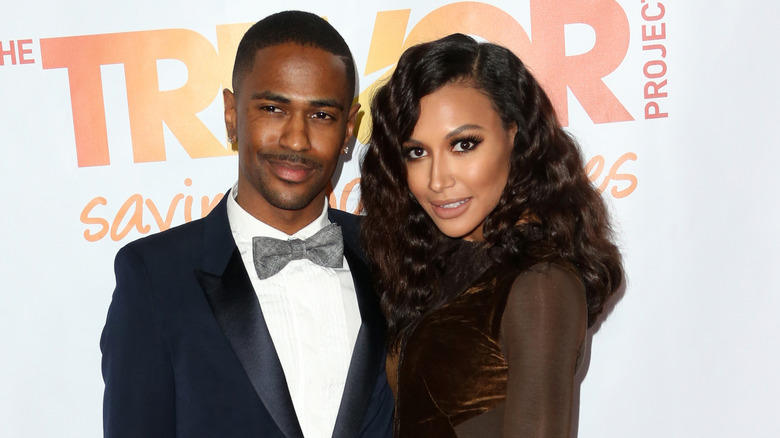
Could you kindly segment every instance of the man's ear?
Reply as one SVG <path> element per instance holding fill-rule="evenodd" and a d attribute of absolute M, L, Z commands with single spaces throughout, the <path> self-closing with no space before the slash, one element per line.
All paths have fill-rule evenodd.
<path fill-rule="evenodd" d="M 346 129 L 346 134 L 344 142 L 342 149 L 345 148 L 353 135 L 356 122 L 357 115 L 359 111 L 361 106 L 359 103 L 356 102 L 352 104 L 349 110 Z"/>
<path fill-rule="evenodd" d="M 225 88 L 223 92 L 224 109 L 225 123 L 228 139 L 234 152 L 238 150 L 238 142 L 236 128 L 237 117 L 235 96 L 229 89 Z"/>

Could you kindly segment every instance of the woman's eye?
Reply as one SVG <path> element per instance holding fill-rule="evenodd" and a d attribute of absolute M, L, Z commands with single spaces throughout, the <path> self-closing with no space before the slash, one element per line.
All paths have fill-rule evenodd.
<path fill-rule="evenodd" d="M 456 141 L 453 145 L 453 152 L 466 152 L 471 150 L 475 148 L 479 143 L 476 139 L 463 139 Z"/>
<path fill-rule="evenodd" d="M 417 147 L 406 148 L 406 157 L 409 159 L 418 159 L 423 157 L 427 155 L 427 153 L 423 148 Z"/>

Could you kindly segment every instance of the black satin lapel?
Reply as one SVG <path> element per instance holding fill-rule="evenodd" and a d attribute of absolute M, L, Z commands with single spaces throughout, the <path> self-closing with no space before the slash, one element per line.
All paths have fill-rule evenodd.
<path fill-rule="evenodd" d="M 195 273 L 216 318 L 261 400 L 283 433 L 288 437 L 303 437 L 291 399 L 282 367 L 276 352 L 255 293 L 237 248 L 230 259 L 223 275 L 219 276 L 198 270 Z"/>
<path fill-rule="evenodd" d="M 345 255 L 349 264 L 357 293 L 357 298 L 362 321 L 354 349 L 348 373 L 344 392 L 334 428 L 333 437 L 358 436 L 364 416 L 377 382 L 378 374 L 385 356 L 384 335 L 385 327 L 384 322 L 377 299 L 374 295 L 367 268 L 362 260 L 353 252 L 349 246 L 345 246 Z"/>

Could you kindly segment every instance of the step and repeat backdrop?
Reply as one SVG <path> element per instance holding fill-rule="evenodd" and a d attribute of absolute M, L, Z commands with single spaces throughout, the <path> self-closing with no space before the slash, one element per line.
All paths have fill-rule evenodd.
<path fill-rule="evenodd" d="M 627 283 L 605 317 L 589 331 L 589 350 L 578 396 L 578 437 L 774 437 L 779 429 L 780 355 L 775 339 L 780 333 L 778 200 L 780 151 L 776 130 L 780 122 L 776 24 L 780 9 L 775 3 L 633 0 L 521 0 L 484 2 L 406 1 L 204 1 L 140 0 L 133 2 L 35 0 L 3 3 L 0 14 L 0 192 L 2 202 L 0 223 L 0 437 L 100 437 L 103 381 L 98 343 L 114 285 L 113 257 L 129 241 L 205 216 L 237 178 L 237 160 L 225 137 L 221 89 L 228 86 L 236 47 L 244 31 L 258 19 L 283 9 L 304 9 L 324 16 L 344 35 L 358 63 L 359 100 L 366 110 L 373 88 L 390 73 L 403 49 L 457 31 L 509 47 L 527 62 L 548 91 L 565 126 L 581 143 L 590 177 L 610 205 L 627 270 Z M 360 198 L 359 161 L 371 122 L 364 112 L 353 149 L 334 178 L 330 205 L 354 213 Z"/>

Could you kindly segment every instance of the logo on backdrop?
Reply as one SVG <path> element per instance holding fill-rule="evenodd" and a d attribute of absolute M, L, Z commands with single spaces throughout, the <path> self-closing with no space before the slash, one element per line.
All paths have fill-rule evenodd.
<path fill-rule="evenodd" d="M 550 96 L 564 125 L 568 125 L 569 90 L 594 124 L 663 119 L 669 116 L 666 106 L 667 84 L 665 6 L 656 0 L 642 0 L 636 19 L 642 23 L 640 29 L 630 29 L 627 12 L 614 0 L 593 0 L 586 6 L 565 0 L 530 0 L 530 20 L 532 36 L 507 12 L 485 3 L 465 2 L 450 4 L 435 9 L 410 27 L 410 9 L 377 12 L 363 76 L 387 69 L 383 76 L 360 94 L 358 99 L 365 109 L 376 84 L 386 77 L 402 52 L 411 45 L 457 32 L 475 35 L 510 48 L 532 68 Z M 78 167 L 110 165 L 110 161 L 101 71 L 101 65 L 122 64 L 124 68 L 133 161 L 137 163 L 166 160 L 163 123 L 170 130 L 190 157 L 197 158 L 224 156 L 234 154 L 222 139 L 208 128 L 197 115 L 219 98 L 221 88 L 230 86 L 233 61 L 238 42 L 251 23 L 216 25 L 216 47 L 199 33 L 184 28 L 40 39 L 40 61 L 43 69 L 67 69 Z M 135 195 L 124 201 L 111 222 L 102 209 L 112 203 L 99 195 L 87 203 L 79 219 L 93 228 L 84 230 L 86 240 L 95 241 L 107 236 L 120 241 L 134 228 L 142 234 L 169 228 L 182 199 L 185 221 L 193 220 L 193 196 L 179 193 L 171 200 L 165 219 L 153 201 Z M 626 58 L 631 34 L 641 40 L 643 90 L 636 93 L 643 96 L 643 107 L 632 114 L 604 81 L 605 77 L 616 70 Z M 627 197 L 637 188 L 637 176 L 622 168 L 639 158 L 629 150 L 610 163 L 601 154 L 591 158 L 585 167 L 590 179 L 603 191 L 616 198 Z M 0 66 L 35 63 L 30 39 L 0 41 Z M 186 83 L 177 89 L 160 90 L 157 60 L 180 60 L 187 69 Z M 584 53 L 566 54 L 566 29 L 567 25 L 587 25 L 595 35 L 594 46 Z M 347 184 L 338 200 L 331 194 L 331 205 L 345 210 L 350 192 L 360 183 L 358 178 Z M 199 214 L 205 216 L 222 196 L 202 196 Z M 365 144 L 370 122 L 366 113 L 357 138 Z M 188 177 L 184 186 L 190 187 L 192 182 Z"/>

